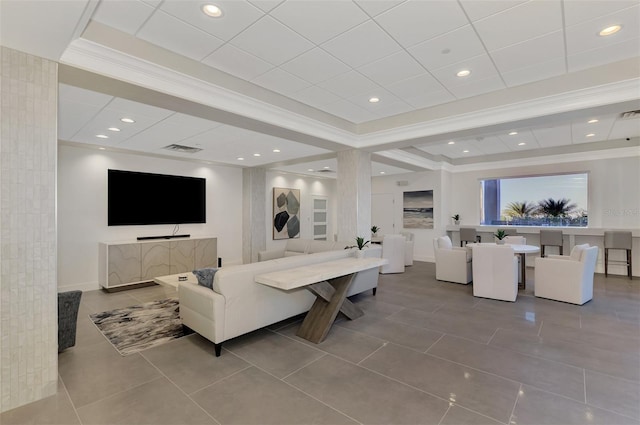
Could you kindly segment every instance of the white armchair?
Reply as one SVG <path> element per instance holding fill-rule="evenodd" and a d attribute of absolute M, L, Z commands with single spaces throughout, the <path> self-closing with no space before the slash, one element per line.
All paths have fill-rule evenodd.
<path fill-rule="evenodd" d="M 535 296 L 548 299 L 582 305 L 593 298 L 593 280 L 598 252 L 598 246 L 590 247 L 586 244 L 575 246 L 569 256 L 552 255 L 536 258 L 535 265 Z"/>
<path fill-rule="evenodd" d="M 471 251 L 467 248 L 453 247 L 450 239 L 447 235 L 442 237 L 434 238 L 433 242 L 434 248 L 434 252 L 436 263 L 436 279 L 439 280 L 464 284 L 468 284 L 472 279 L 472 260 Z"/>
<path fill-rule="evenodd" d="M 383 236 L 382 249 L 382 258 L 388 259 L 388 264 L 384 265 L 380 267 L 380 273 L 384 274 L 389 273 L 403 273 L 405 270 L 405 237 L 399 234 L 392 234 Z"/>
<path fill-rule="evenodd" d="M 521 236 L 506 236 L 504 239 L 505 244 L 516 245 L 526 245 L 526 241 L 525 237 Z"/>
<path fill-rule="evenodd" d="M 414 246 L 414 234 L 410 232 L 400 232 L 405 238 L 405 266 L 413 266 Z"/>
<path fill-rule="evenodd" d="M 473 296 L 508 301 L 512 302 L 516 300 L 518 288 L 518 261 L 515 255 L 513 248 L 508 245 L 484 244 L 479 244 L 473 247 Z"/>

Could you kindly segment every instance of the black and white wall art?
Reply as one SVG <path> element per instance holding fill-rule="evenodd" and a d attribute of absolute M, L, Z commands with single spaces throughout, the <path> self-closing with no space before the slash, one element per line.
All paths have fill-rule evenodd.
<path fill-rule="evenodd" d="M 300 221 L 299 217 L 300 207 L 300 190 L 287 188 L 273 188 L 273 240 L 300 238 Z"/>
<path fill-rule="evenodd" d="M 433 194 L 433 190 L 425 190 L 421 191 L 403 192 L 403 228 L 422 229 L 433 229 L 434 225 L 434 220 L 433 213 L 434 209 Z"/>

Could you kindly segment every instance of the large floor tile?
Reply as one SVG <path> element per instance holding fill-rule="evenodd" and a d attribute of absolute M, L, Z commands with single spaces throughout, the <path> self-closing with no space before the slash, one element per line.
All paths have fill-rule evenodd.
<path fill-rule="evenodd" d="M 425 351 L 443 335 L 443 333 L 400 323 L 385 319 L 371 318 L 367 316 L 357 320 L 340 322 L 338 326 L 344 327 L 350 329 L 390 342 L 408 347 L 420 351 Z"/>
<path fill-rule="evenodd" d="M 311 362 L 327 354 L 315 348 L 273 332 L 265 330 L 260 330 L 223 343 L 223 347 L 244 360 L 280 378 L 284 377 Z"/>
<path fill-rule="evenodd" d="M 396 290 L 387 290 L 385 289 L 380 291 L 379 296 L 382 301 L 386 303 L 427 312 L 433 312 L 444 304 L 440 301 L 423 297 L 416 297 L 409 294 L 400 293 Z"/>
<path fill-rule="evenodd" d="M 502 348 L 478 343 L 467 340 L 446 335 L 429 349 L 428 353 L 444 359 L 454 361 L 490 373 L 572 398 L 576 400 L 584 401 L 584 375 L 582 369 L 568 365 L 532 356 Z"/>
<path fill-rule="evenodd" d="M 366 424 L 435 424 L 440 421 L 449 406 L 447 402 L 360 367 L 329 355 L 309 365 L 288 377 L 285 380 L 310 395 L 333 407 L 359 422 Z"/>
<path fill-rule="evenodd" d="M 58 383 L 57 394 L 35 402 L 0 414 L 0 424 L 7 425 L 21 424 L 30 425 L 67 425 L 80 424 L 79 419 L 74 409 L 68 394 L 59 378 Z"/>
<path fill-rule="evenodd" d="M 557 340 L 573 342 L 579 344 L 584 344 L 594 348 L 609 350 L 613 350 L 620 353 L 629 354 L 636 354 L 640 360 L 640 329 L 636 338 L 628 336 L 622 336 L 595 330 L 587 327 L 579 329 L 572 328 L 559 325 L 543 326 L 540 335 L 544 340 Z"/>
<path fill-rule="evenodd" d="M 522 392 L 517 401 L 511 423 L 522 425 L 583 425 L 587 424 L 600 425 L 610 425 L 637 424 L 636 420 L 594 407 L 526 386 L 523 386 Z"/>
<path fill-rule="evenodd" d="M 587 404 L 616 412 L 636 419 L 640 424 L 640 383 L 617 378 L 587 370 L 586 373 L 586 394 Z"/>
<path fill-rule="evenodd" d="M 318 344 L 313 343 L 297 336 L 296 333 L 300 326 L 299 322 L 277 332 L 283 335 L 315 348 L 334 355 L 341 358 L 354 363 L 358 363 L 377 350 L 385 343 L 382 340 L 346 329 L 335 325 L 331 328 L 325 340 Z M 349 320 L 345 320 L 340 323 L 353 322 Z M 362 317 L 355 320 L 355 322 L 366 318 Z"/>
<path fill-rule="evenodd" d="M 83 347 L 75 347 L 62 353 L 58 357 L 59 373 L 76 408 L 80 407 L 103 398 L 144 383 L 161 376 L 159 372 L 148 362 L 138 354 L 134 354 L 124 357 L 119 354 L 107 341 Z"/>
<path fill-rule="evenodd" d="M 213 344 L 199 335 L 194 334 L 142 352 L 141 355 L 157 368 L 188 395 L 243 369 L 249 367 L 249 364 L 230 353 L 226 351 L 219 357 L 215 356 Z"/>
<path fill-rule="evenodd" d="M 83 425 L 152 424 L 156 425 L 193 424 L 217 424 L 212 418 L 192 400 L 165 378 L 160 378 L 77 409 Z"/>
<path fill-rule="evenodd" d="M 362 366 L 447 400 L 504 423 L 508 422 L 520 387 L 520 383 L 489 374 L 464 366 L 394 345 L 388 344 L 363 362 Z"/>
<path fill-rule="evenodd" d="M 95 290 L 93 291 L 86 291 L 82 293 L 81 303 L 82 307 L 88 310 L 92 314 L 131 306 L 141 304 L 141 302 L 133 296 L 132 291 L 126 291 L 110 293 L 103 290 Z"/>
<path fill-rule="evenodd" d="M 640 338 L 640 323 L 635 323 L 611 319 L 604 320 L 601 318 L 583 317 L 581 321 L 582 329 L 586 330 L 590 330 L 615 336 L 626 338 L 632 338 L 636 339 Z M 640 301 L 637 306 L 640 311 Z M 611 307 L 615 310 L 615 305 Z"/>
<path fill-rule="evenodd" d="M 377 318 L 384 318 L 401 310 L 405 307 L 383 301 L 380 296 L 368 297 L 356 298 L 351 300 L 368 315 Z"/>
<path fill-rule="evenodd" d="M 356 424 L 353 420 L 316 400 L 284 382 L 255 368 L 251 367 L 192 395 L 193 399 L 221 424 L 240 424 L 244 425 L 257 424 L 328 424 Z"/>
<path fill-rule="evenodd" d="M 528 335 L 508 330 L 500 329 L 491 341 L 492 346 L 502 347 L 522 353 L 572 365 L 578 367 L 600 372 L 619 377 L 640 381 L 640 359 L 638 353 L 631 354 L 617 351 L 616 347 L 612 346 L 606 349 L 596 347 L 586 342 L 549 338 L 543 338 L 532 335 Z"/>
<path fill-rule="evenodd" d="M 439 425 L 498 425 L 503 424 L 492 419 L 473 412 L 459 406 L 455 405 L 450 407 L 445 416 Z"/>

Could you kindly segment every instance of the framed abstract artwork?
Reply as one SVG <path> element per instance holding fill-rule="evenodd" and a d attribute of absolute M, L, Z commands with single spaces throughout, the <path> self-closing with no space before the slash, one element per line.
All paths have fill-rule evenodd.
<path fill-rule="evenodd" d="M 426 229 L 433 229 L 434 225 L 433 213 L 434 209 L 433 194 L 433 190 L 426 190 L 420 191 L 403 192 L 403 228 Z"/>
<path fill-rule="evenodd" d="M 300 207 L 300 190 L 288 188 L 277 188 L 273 187 L 273 240 L 300 238 L 300 221 L 299 217 Z"/>

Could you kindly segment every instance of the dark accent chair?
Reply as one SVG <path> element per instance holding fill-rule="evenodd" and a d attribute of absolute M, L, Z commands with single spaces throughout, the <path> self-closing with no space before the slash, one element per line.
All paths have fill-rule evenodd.
<path fill-rule="evenodd" d="M 59 353 L 66 349 L 75 345 L 78 312 L 82 293 L 82 291 L 77 290 L 58 293 L 58 351 Z"/>

